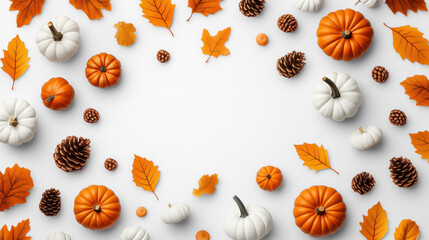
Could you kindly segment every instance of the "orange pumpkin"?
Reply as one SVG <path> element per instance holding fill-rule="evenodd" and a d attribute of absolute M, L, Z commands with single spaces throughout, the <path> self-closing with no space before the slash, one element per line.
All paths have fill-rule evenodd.
<path fill-rule="evenodd" d="M 283 178 L 282 172 L 279 168 L 271 166 L 266 166 L 264 167 L 263 167 L 257 172 L 256 181 L 261 189 L 268 191 L 273 191 L 277 189 L 281 185 Z"/>
<path fill-rule="evenodd" d="M 92 230 L 102 230 L 113 226 L 120 216 L 121 206 L 118 198 L 113 191 L 104 186 L 100 185 L 92 185 L 84 189 L 83 189 L 75 199 L 74 206 L 74 212 L 76 220 L 83 226 Z"/>
<path fill-rule="evenodd" d="M 302 191 L 296 199 L 293 213 L 295 218 L 296 225 L 304 232 L 314 237 L 321 237 L 331 235 L 341 228 L 346 218 L 346 211 L 347 209 L 341 195 L 333 188 L 325 186 L 313 186 Z"/>
<path fill-rule="evenodd" d="M 41 96 L 42 100 L 45 106 L 55 111 L 59 110 L 66 109 L 70 106 L 74 98 L 75 94 L 73 87 L 63 78 L 59 77 L 57 78 L 53 78 L 46 82 L 42 85 Z"/>
<path fill-rule="evenodd" d="M 88 60 L 87 65 L 85 72 L 87 78 L 90 83 L 94 86 L 102 88 L 106 88 L 117 84 L 121 75 L 121 62 L 112 55 L 105 53 L 101 53 L 92 57 Z"/>
<path fill-rule="evenodd" d="M 372 42 L 372 39 L 374 32 L 369 21 L 359 12 L 349 9 L 344 10 L 337 10 L 339 11 L 329 13 L 328 15 L 321 19 L 319 26 L 317 30 L 318 42 L 319 47 L 328 55 L 337 60 L 342 60 L 349 61 L 358 58 L 368 50 Z"/>

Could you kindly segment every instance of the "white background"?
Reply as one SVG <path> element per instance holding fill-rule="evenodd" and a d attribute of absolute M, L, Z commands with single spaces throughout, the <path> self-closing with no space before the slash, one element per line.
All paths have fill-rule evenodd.
<path fill-rule="evenodd" d="M 138 0 L 112 1 L 112 12 L 103 10 L 104 18 L 92 21 L 81 11 L 77 10 L 65 0 L 47 0 L 40 15 L 33 18 L 30 25 L 17 29 L 15 21 L 17 12 L 8 12 L 10 1 L 0 1 L 1 22 L 0 48 L 5 49 L 9 41 L 18 33 L 29 49 L 30 69 L 16 81 L 14 92 L 10 90 L 12 82 L 7 74 L 0 72 L 0 99 L 10 97 L 25 98 L 36 109 L 40 127 L 33 141 L 17 148 L 0 144 L 0 171 L 17 163 L 31 170 L 35 185 L 27 202 L 0 213 L 0 224 L 15 224 L 30 217 L 33 239 L 43 239 L 49 233 L 60 230 L 69 233 L 73 239 L 118 239 L 122 230 L 130 224 L 146 228 L 153 239 L 192 239 L 200 228 L 209 231 L 213 239 L 228 239 L 223 231 L 223 221 L 230 211 L 237 209 L 231 197 L 236 193 L 246 204 L 266 207 L 273 215 L 274 227 L 267 239 L 311 239 L 296 227 L 292 213 L 294 200 L 303 189 L 316 184 L 325 184 L 336 188 L 342 195 L 348 207 L 347 219 L 342 230 L 327 239 L 362 239 L 359 223 L 367 210 L 379 201 L 388 212 L 390 230 L 384 239 L 392 239 L 394 231 L 402 219 L 412 218 L 420 225 L 422 240 L 428 235 L 427 207 L 429 176 L 428 162 L 415 153 L 408 134 L 428 129 L 429 110 L 408 99 L 399 83 L 409 76 L 427 73 L 427 67 L 402 60 L 392 47 L 391 31 L 383 23 L 393 26 L 412 25 L 429 35 L 428 12 L 409 13 L 408 18 L 398 12 L 395 16 L 385 4 L 374 9 L 354 5 L 354 1 L 327 1 L 318 13 L 307 13 L 296 10 L 292 1 L 268 1 L 262 14 L 255 18 L 247 18 L 240 14 L 237 0 L 224 0 L 221 4 L 223 10 L 207 18 L 197 13 L 187 22 L 190 11 L 185 0 L 172 0 L 176 5 L 172 27 L 175 37 L 166 29 L 152 26 L 142 15 Z M 375 33 L 371 49 L 357 61 L 345 62 L 332 60 L 318 47 L 315 33 L 320 19 L 332 10 L 351 8 L 361 11 L 372 23 Z M 355 118 L 340 123 L 324 118 L 313 108 L 311 101 L 313 84 L 330 71 L 347 72 L 359 82 L 364 102 Z M 121 218 L 113 228 L 103 231 L 90 231 L 79 225 L 74 218 L 73 209 L 74 198 L 81 189 L 92 184 L 103 184 L 114 190 L 121 200 L 122 208 Z M 77 21 L 81 28 L 82 42 L 78 53 L 68 63 L 51 63 L 39 53 L 34 38 L 41 25 L 58 15 L 65 15 Z M 91 138 L 91 157 L 82 171 L 66 173 L 56 167 L 52 155 L 57 144 L 69 134 Z M 94 88 L 85 78 L 84 71 L 88 58 L 100 52 L 111 53 L 121 60 L 123 75 L 119 84 L 109 89 Z M 76 96 L 71 109 L 55 112 L 45 107 L 40 98 L 40 88 L 46 80 L 59 76 L 66 78 L 75 89 Z M 156 191 L 160 199 L 134 185 L 131 170 L 134 154 L 153 160 L 162 172 Z M 327 170 L 316 173 L 303 165 L 293 146 L 304 142 L 322 144 L 328 149 L 332 167 L 341 174 Z M 390 159 L 395 156 L 409 157 L 419 172 L 419 183 L 410 189 L 401 189 L 392 183 L 388 168 Z M 232 54 L 211 59 L 208 64 L 204 63 L 207 57 L 201 53 L 201 34 L 205 27 L 213 34 L 229 26 L 233 29 L 227 45 Z M 376 148 L 363 152 L 355 150 L 348 143 L 349 136 L 358 126 L 378 125 L 383 130 L 384 140 Z M 306 52 L 307 64 L 303 71 L 293 79 L 285 79 L 276 72 L 276 59 L 293 50 Z M 284 172 L 284 183 L 281 189 L 273 193 L 261 191 L 254 180 L 258 169 L 267 164 L 277 166 Z M 191 207 L 190 220 L 178 225 L 166 225 L 160 221 L 160 212 L 170 202 L 187 202 Z M 60 189 L 62 198 L 62 211 L 55 217 L 45 217 L 37 208 L 43 191 L 51 187 Z M 132 22 L 137 29 L 137 41 L 130 47 L 119 47 L 114 37 L 116 30 L 113 26 L 118 21 Z M 191 194 L 202 174 L 218 173 L 220 180 L 214 195 L 197 198 Z M 376 178 L 376 187 L 364 197 L 352 191 L 350 183 L 354 175 L 367 170 Z M 276 21 L 283 13 L 291 13 L 299 20 L 299 29 L 288 35 L 277 28 Z M 405 127 L 392 126 L 388 120 L 389 111 L 395 108 L 403 109 L 409 117 Z M 383 65 L 391 72 L 387 83 L 379 84 L 372 80 L 370 73 L 375 65 Z M 88 107 L 99 109 L 101 121 L 93 125 L 83 122 L 82 113 Z M 155 56 L 159 48 L 168 50 L 172 57 L 168 63 L 160 65 Z M 103 163 L 108 156 L 118 160 L 119 168 L 112 172 L 105 171 Z M 262 48 L 255 43 L 255 35 L 264 31 L 269 37 L 270 43 Z M 134 213 L 140 204 L 148 208 L 148 215 L 140 220 Z"/>

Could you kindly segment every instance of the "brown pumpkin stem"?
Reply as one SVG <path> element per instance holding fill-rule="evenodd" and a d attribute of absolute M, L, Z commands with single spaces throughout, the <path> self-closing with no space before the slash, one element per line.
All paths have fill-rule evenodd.
<path fill-rule="evenodd" d="M 316 208 L 316 214 L 320 216 L 325 214 L 325 208 L 323 206 L 319 206 L 321 207 Z"/>
<path fill-rule="evenodd" d="M 359 0 L 354 4 L 357 5 L 362 1 Z"/>
<path fill-rule="evenodd" d="M 346 30 L 342 31 L 342 37 L 345 39 L 350 39 L 352 36 L 352 32 L 349 30 Z"/>
<path fill-rule="evenodd" d="M 170 204 L 169 202 L 168 207 L 171 208 L 172 206 L 171 202 Z"/>
<path fill-rule="evenodd" d="M 95 205 L 93 209 L 94 211 L 98 213 L 101 212 L 101 206 L 99 205 Z"/>
<path fill-rule="evenodd" d="M 12 117 L 9 122 L 9 125 L 14 127 L 18 125 L 18 121 L 17 117 Z"/>
<path fill-rule="evenodd" d="M 240 199 L 236 196 L 232 197 L 238 206 L 240 210 L 240 215 L 241 213 L 240 217 L 242 218 L 245 218 L 249 216 L 249 214 L 246 209 L 246 208 Z"/>
<path fill-rule="evenodd" d="M 52 94 L 45 100 L 48 102 L 54 99 L 55 96 Z"/>
<path fill-rule="evenodd" d="M 266 174 L 266 178 L 269 179 L 271 179 L 271 175 L 270 174 Z"/>
<path fill-rule="evenodd" d="M 332 92 L 331 97 L 335 99 L 341 97 L 341 95 L 339 91 L 339 90 L 336 85 L 333 81 L 326 77 L 323 77 L 322 80 L 330 86 Z"/>
<path fill-rule="evenodd" d="M 359 130 L 361 134 L 365 133 L 365 132 L 362 127 L 359 127 Z"/>
<path fill-rule="evenodd" d="M 103 66 L 101 66 L 100 69 L 100 71 L 104 73 L 105 72 L 108 70 Z"/>
<path fill-rule="evenodd" d="M 63 34 L 62 33 L 57 31 L 52 22 L 50 21 L 48 24 L 48 26 L 52 33 L 54 41 L 61 41 L 63 37 Z"/>

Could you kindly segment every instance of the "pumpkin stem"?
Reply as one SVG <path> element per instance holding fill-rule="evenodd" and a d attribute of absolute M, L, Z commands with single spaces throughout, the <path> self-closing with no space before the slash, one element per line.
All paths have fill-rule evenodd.
<path fill-rule="evenodd" d="M 9 125 L 14 127 L 18 125 L 18 121 L 17 116 L 16 118 L 15 116 L 11 118 L 9 122 Z"/>
<path fill-rule="evenodd" d="M 169 202 L 168 207 L 171 208 L 172 206 L 171 202 L 170 204 Z"/>
<path fill-rule="evenodd" d="M 270 174 L 266 174 L 266 178 L 269 179 L 271 179 L 271 175 Z"/>
<path fill-rule="evenodd" d="M 100 71 L 104 73 L 105 72 L 108 70 L 103 66 L 101 66 L 100 69 Z"/>
<path fill-rule="evenodd" d="M 322 206 L 320 206 L 320 207 L 316 209 L 316 214 L 320 216 L 320 215 L 324 215 L 325 213 L 325 208 Z"/>
<path fill-rule="evenodd" d="M 52 94 L 45 100 L 48 102 L 54 99 L 55 96 Z"/>
<path fill-rule="evenodd" d="M 365 133 L 365 132 L 362 127 L 359 127 L 359 130 L 361 134 Z"/>
<path fill-rule="evenodd" d="M 241 218 L 245 218 L 249 216 L 249 214 L 246 209 L 246 208 L 240 199 L 236 196 L 233 197 L 234 200 L 238 206 L 240 210 L 241 215 L 240 216 Z"/>
<path fill-rule="evenodd" d="M 48 26 L 52 33 L 54 41 L 61 41 L 63 37 L 63 34 L 62 33 L 57 31 L 52 22 L 50 21 L 48 24 Z"/>
<path fill-rule="evenodd" d="M 94 211 L 98 213 L 101 212 L 101 206 L 99 205 L 95 205 L 93 209 Z"/>
<path fill-rule="evenodd" d="M 346 30 L 342 31 L 342 37 L 345 39 L 350 39 L 352 36 L 352 32 L 349 30 Z"/>
<path fill-rule="evenodd" d="M 357 5 L 362 1 L 359 0 L 354 4 Z"/>
<path fill-rule="evenodd" d="M 335 99 L 341 97 L 341 95 L 339 91 L 339 90 L 336 85 L 333 81 L 326 77 L 323 77 L 322 80 L 330 86 L 332 92 L 331 97 Z"/>

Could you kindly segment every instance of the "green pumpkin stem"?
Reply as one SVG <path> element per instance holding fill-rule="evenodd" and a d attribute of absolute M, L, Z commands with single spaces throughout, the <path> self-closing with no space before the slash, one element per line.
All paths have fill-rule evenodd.
<path fill-rule="evenodd" d="M 324 207 L 323 206 L 319 206 L 321 207 L 316 208 L 316 214 L 320 216 L 325 214 L 325 210 L 326 211 Z"/>
<path fill-rule="evenodd" d="M 18 121 L 17 116 L 16 118 L 15 116 L 11 118 L 9 122 L 9 125 L 14 127 L 18 125 Z"/>
<path fill-rule="evenodd" d="M 345 31 L 341 31 L 343 32 L 341 33 L 343 38 L 346 39 L 350 39 L 352 36 L 352 32 L 349 30 L 343 30 Z"/>
<path fill-rule="evenodd" d="M 249 214 L 246 209 L 246 208 L 240 199 L 236 196 L 233 197 L 234 200 L 238 206 L 240 210 L 241 215 L 240 216 L 241 218 L 245 218 L 249 216 Z"/>
<path fill-rule="evenodd" d="M 54 41 L 61 41 L 63 37 L 63 34 L 62 33 L 57 31 L 52 22 L 50 21 L 48 24 L 48 26 L 52 33 Z"/>
<path fill-rule="evenodd" d="M 101 212 L 101 206 L 99 205 L 94 205 L 93 210 L 98 213 Z"/>
<path fill-rule="evenodd" d="M 323 77 L 322 80 L 330 86 L 332 93 L 331 95 L 333 99 L 340 98 L 341 96 L 341 95 L 338 88 L 334 82 L 330 79 L 326 77 Z"/>
<path fill-rule="evenodd" d="M 52 94 L 46 99 L 46 102 L 52 101 L 53 100 L 55 96 Z"/>

